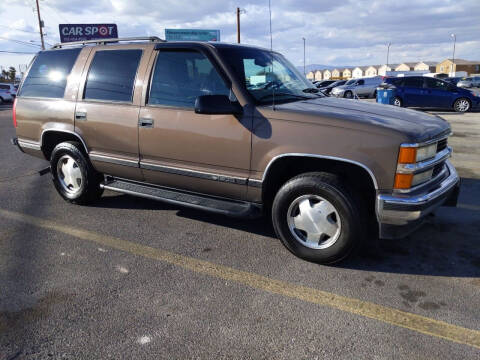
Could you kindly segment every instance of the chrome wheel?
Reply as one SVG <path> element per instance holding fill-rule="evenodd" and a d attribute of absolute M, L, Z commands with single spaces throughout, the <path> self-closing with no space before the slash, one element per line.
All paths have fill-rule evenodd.
<path fill-rule="evenodd" d="M 82 187 L 83 183 L 83 176 L 80 168 L 75 160 L 71 156 L 67 155 L 63 155 L 57 162 L 57 174 L 58 180 L 63 189 L 68 193 L 73 195 L 80 191 Z"/>
<path fill-rule="evenodd" d="M 353 98 L 353 95 L 351 91 L 347 91 L 344 95 L 344 97 L 349 99 Z"/>
<path fill-rule="evenodd" d="M 399 98 L 395 97 L 393 103 L 394 107 L 395 106 L 401 107 L 401 100 Z"/>
<path fill-rule="evenodd" d="M 470 104 L 468 100 L 464 99 L 460 99 L 455 102 L 455 111 L 460 112 L 465 112 L 469 110 L 470 106 Z"/>
<path fill-rule="evenodd" d="M 303 195 L 294 200 L 290 205 L 287 212 L 287 220 L 290 231 L 296 240 L 304 246 L 314 249 L 324 249 L 333 245 L 339 238 L 341 231 L 341 219 L 335 207 L 327 200 L 317 195 Z"/>

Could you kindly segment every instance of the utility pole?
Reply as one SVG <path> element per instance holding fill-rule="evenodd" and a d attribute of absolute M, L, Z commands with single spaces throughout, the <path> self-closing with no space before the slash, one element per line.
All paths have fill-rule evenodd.
<path fill-rule="evenodd" d="M 36 0 L 37 14 L 38 15 L 39 29 L 41 41 L 42 50 L 45 50 L 44 41 L 43 26 L 44 24 L 42 20 L 41 19 L 39 4 L 39 0 Z"/>
<path fill-rule="evenodd" d="M 305 51 L 306 39 L 303 37 L 302 36 L 303 42 L 303 51 L 304 55 L 303 58 L 304 75 L 306 75 L 306 60 Z"/>
<path fill-rule="evenodd" d="M 452 33 L 451 36 L 452 37 L 454 38 L 453 52 L 452 65 L 452 72 L 453 74 L 449 76 L 455 77 L 455 52 L 456 38 L 456 34 Z"/>

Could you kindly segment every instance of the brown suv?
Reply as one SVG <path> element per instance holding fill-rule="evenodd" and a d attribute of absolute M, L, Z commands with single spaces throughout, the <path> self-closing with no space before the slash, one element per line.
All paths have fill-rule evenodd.
<path fill-rule="evenodd" d="M 133 38 L 108 41 L 60 44 L 38 54 L 30 66 L 20 86 L 13 113 L 17 136 L 13 141 L 22 151 L 49 161 L 55 187 L 63 198 L 72 203 L 86 204 L 99 198 L 105 189 L 234 216 L 252 217 L 271 212 L 275 231 L 288 249 L 301 258 L 322 263 L 331 263 L 345 258 L 366 235 L 368 229 L 375 228 L 383 238 L 401 237 L 414 229 L 424 216 L 442 204 L 455 206 L 458 194 L 459 179 L 455 170 L 448 160 L 452 149 L 446 145 L 451 126 L 444 120 L 424 113 L 389 106 L 323 96 L 279 53 L 256 47 L 203 42 L 166 42 L 156 38 Z"/>

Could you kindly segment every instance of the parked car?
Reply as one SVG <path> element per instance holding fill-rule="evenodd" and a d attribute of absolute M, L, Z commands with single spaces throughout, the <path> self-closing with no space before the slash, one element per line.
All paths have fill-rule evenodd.
<path fill-rule="evenodd" d="M 320 81 L 315 84 L 316 87 L 319 88 L 323 88 L 337 81 L 335 80 L 322 80 L 324 81 Z"/>
<path fill-rule="evenodd" d="M 14 97 L 10 88 L 10 84 L 8 84 L 0 83 L 0 104 L 2 104 L 5 102 L 12 102 L 14 98 Z"/>
<path fill-rule="evenodd" d="M 408 107 L 437 108 L 446 108 L 453 109 L 458 112 L 465 112 L 480 105 L 480 97 L 468 90 L 460 88 L 454 85 L 448 83 L 440 79 L 420 76 L 410 76 L 412 77 L 394 78 L 389 78 L 385 79 L 386 83 L 396 86 L 396 92 L 394 100 L 394 105 Z"/>
<path fill-rule="evenodd" d="M 331 90 L 336 87 L 339 86 L 343 85 L 348 81 L 344 80 L 337 80 L 339 81 L 334 81 L 334 82 L 324 87 L 319 87 L 319 90 L 323 92 L 323 93 L 327 95 L 330 94 Z"/>
<path fill-rule="evenodd" d="M 466 88 L 479 87 L 480 87 L 480 76 L 476 76 L 472 77 L 462 78 L 457 84 L 458 87 Z"/>
<path fill-rule="evenodd" d="M 379 85 L 383 82 L 384 77 L 379 76 L 375 77 L 348 80 L 344 85 L 338 86 L 332 89 L 331 94 L 338 97 L 352 98 L 356 96 L 358 97 L 375 98 L 376 96 L 376 90 Z"/>
<path fill-rule="evenodd" d="M 17 89 L 13 84 L 7 83 L 0 83 L 0 90 L 3 90 L 11 95 L 11 97 L 15 98 L 17 93 Z"/>
<path fill-rule="evenodd" d="M 270 214 L 275 232 L 288 249 L 301 258 L 321 263 L 341 261 L 355 249 L 372 229 L 383 238 L 401 237 L 413 231 L 426 216 L 440 205 L 456 205 L 460 179 L 448 159 L 451 153 L 447 138 L 451 131 L 449 123 L 429 114 L 371 103 L 326 97 L 279 53 L 252 46 L 207 42 L 167 42 L 147 37 L 143 43 L 136 38 L 91 41 L 58 44 L 49 50 L 38 53 L 24 77 L 14 104 L 13 119 L 17 137 L 12 141 L 22 152 L 48 160 L 54 184 L 60 196 L 70 203 L 87 204 L 99 199 L 104 189 L 226 215 L 249 218 Z"/>

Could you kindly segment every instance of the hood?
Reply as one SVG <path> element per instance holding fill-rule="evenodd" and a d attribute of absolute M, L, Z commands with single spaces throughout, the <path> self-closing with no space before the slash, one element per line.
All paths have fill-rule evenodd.
<path fill-rule="evenodd" d="M 276 105 L 275 110 L 276 117 L 291 120 L 293 112 L 303 116 L 299 116 L 299 121 L 354 128 L 361 130 L 373 132 L 384 130 L 388 130 L 403 134 L 412 142 L 423 142 L 450 132 L 450 126 L 448 122 L 437 116 L 431 115 L 424 112 L 387 105 L 357 100 L 329 97 L 323 97 L 316 99 L 298 101 L 284 104 Z"/>

